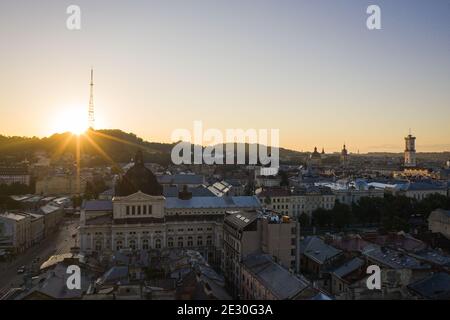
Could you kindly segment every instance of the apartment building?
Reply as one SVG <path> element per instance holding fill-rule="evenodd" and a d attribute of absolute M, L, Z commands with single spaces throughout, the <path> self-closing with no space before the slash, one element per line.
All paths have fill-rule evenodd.
<path fill-rule="evenodd" d="M 245 300 L 287 300 L 296 299 L 309 286 L 309 282 L 302 277 L 294 274 L 279 264 L 275 262 L 271 256 L 267 254 L 256 254 L 247 256 L 243 261 L 241 270 L 242 274 L 240 293 L 241 298 Z"/>
<path fill-rule="evenodd" d="M 291 189 L 281 188 L 267 188 L 258 193 L 258 197 L 265 208 L 269 209 L 281 214 L 296 218 L 305 213 L 310 216 L 314 210 L 321 208 L 329 210 L 333 208 L 335 203 L 336 197 L 329 188 L 312 186 L 305 188 L 295 188 Z"/>
<path fill-rule="evenodd" d="M 31 217 L 26 214 L 6 212 L 0 215 L 0 248 L 10 252 L 14 254 L 20 253 L 24 251 L 31 246 L 32 242 L 31 231 Z"/>
<path fill-rule="evenodd" d="M 285 216 L 281 216 L 271 211 L 263 211 L 245 211 L 229 212 L 225 218 L 223 229 L 223 263 L 222 268 L 224 271 L 227 284 L 234 297 L 240 296 L 242 276 L 241 269 L 243 260 L 251 254 L 260 253 L 266 253 L 273 257 L 275 261 L 285 268 L 298 273 L 299 259 L 299 247 L 296 242 L 299 237 L 299 224 L 295 220 Z"/>
<path fill-rule="evenodd" d="M 434 233 L 439 233 L 446 237 L 448 239 L 450 239 L 450 210 L 446 210 L 439 209 L 432 211 L 428 218 L 428 222 L 429 230 Z"/>

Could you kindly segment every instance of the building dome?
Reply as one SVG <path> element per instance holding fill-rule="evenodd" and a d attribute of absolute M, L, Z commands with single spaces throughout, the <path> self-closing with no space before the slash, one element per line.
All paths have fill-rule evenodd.
<path fill-rule="evenodd" d="M 346 146 L 344 143 L 343 148 L 341 152 L 341 155 L 347 155 L 348 153 L 347 148 L 346 150 Z"/>
<path fill-rule="evenodd" d="M 116 196 L 127 196 L 134 193 L 140 191 L 146 194 L 151 195 L 158 196 L 163 194 L 163 188 L 158 182 L 154 174 L 150 170 L 145 167 L 143 157 L 142 151 L 138 150 L 136 154 L 134 164 L 118 181 L 115 190 Z"/>
<path fill-rule="evenodd" d="M 315 146 L 314 151 L 311 155 L 311 157 L 310 155 L 311 159 L 320 159 L 321 157 L 320 153 L 317 150 L 317 146 L 316 148 Z"/>

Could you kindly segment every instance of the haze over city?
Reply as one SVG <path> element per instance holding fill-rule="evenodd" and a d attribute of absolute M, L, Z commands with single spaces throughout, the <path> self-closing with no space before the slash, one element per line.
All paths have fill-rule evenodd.
<path fill-rule="evenodd" d="M 68 1 L 40 1 L 38 6 L 29 1 L 0 2 L 0 38 L 1 61 L 0 135 L 41 136 L 65 131 L 75 121 L 86 126 L 89 95 L 89 69 L 94 66 L 96 128 L 117 128 L 134 133 L 148 141 L 170 142 L 171 132 L 178 128 L 192 129 L 194 120 L 201 120 L 206 128 L 271 128 L 280 129 L 280 146 L 296 150 L 312 151 L 315 146 L 328 152 L 340 151 L 345 141 L 350 152 L 388 151 L 399 152 L 404 150 L 404 139 L 410 127 L 417 138 L 417 150 L 421 152 L 450 151 L 450 108 L 450 59 L 450 38 L 448 1 L 433 1 L 433 6 L 423 1 L 377 1 L 382 10 L 382 30 L 371 31 L 366 28 L 366 9 L 371 1 L 213 1 L 76 1 L 82 10 L 81 31 L 70 31 L 66 27 Z"/>

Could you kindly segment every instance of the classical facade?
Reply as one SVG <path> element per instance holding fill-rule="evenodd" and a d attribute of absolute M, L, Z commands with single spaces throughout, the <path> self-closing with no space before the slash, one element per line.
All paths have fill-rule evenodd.
<path fill-rule="evenodd" d="M 111 254 L 115 251 L 126 250 L 144 250 L 170 248 L 185 248 L 198 250 L 210 262 L 214 264 L 221 264 L 221 259 L 223 230 L 222 229 L 225 213 L 230 210 L 247 210 L 260 208 L 260 203 L 257 198 L 252 196 L 232 197 L 194 197 L 187 191 L 179 193 L 179 197 L 163 197 L 162 188 L 154 177 L 152 172 L 143 165 L 142 157 L 138 153 L 135 164 L 119 181 L 118 195 L 114 196 L 112 200 L 97 200 L 86 202 L 83 207 L 80 219 L 80 250 L 85 253 Z"/>

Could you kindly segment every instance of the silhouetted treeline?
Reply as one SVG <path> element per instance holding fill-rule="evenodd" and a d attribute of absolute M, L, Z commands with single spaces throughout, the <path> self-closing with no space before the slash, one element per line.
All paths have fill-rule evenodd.
<path fill-rule="evenodd" d="M 350 206 L 337 201 L 333 209 L 330 210 L 320 209 L 315 210 L 312 214 L 312 226 L 323 228 L 331 228 L 340 229 L 354 225 L 368 225 L 372 224 L 381 226 L 384 230 L 401 230 L 408 231 L 410 228 L 410 220 L 412 216 L 420 215 L 425 222 L 429 215 L 434 210 L 440 208 L 450 210 L 450 198 L 442 195 L 436 194 L 430 195 L 421 201 L 404 196 L 394 196 L 387 193 L 384 198 L 371 198 L 365 197 Z M 304 216 L 302 219 L 304 223 L 310 223 Z"/>

